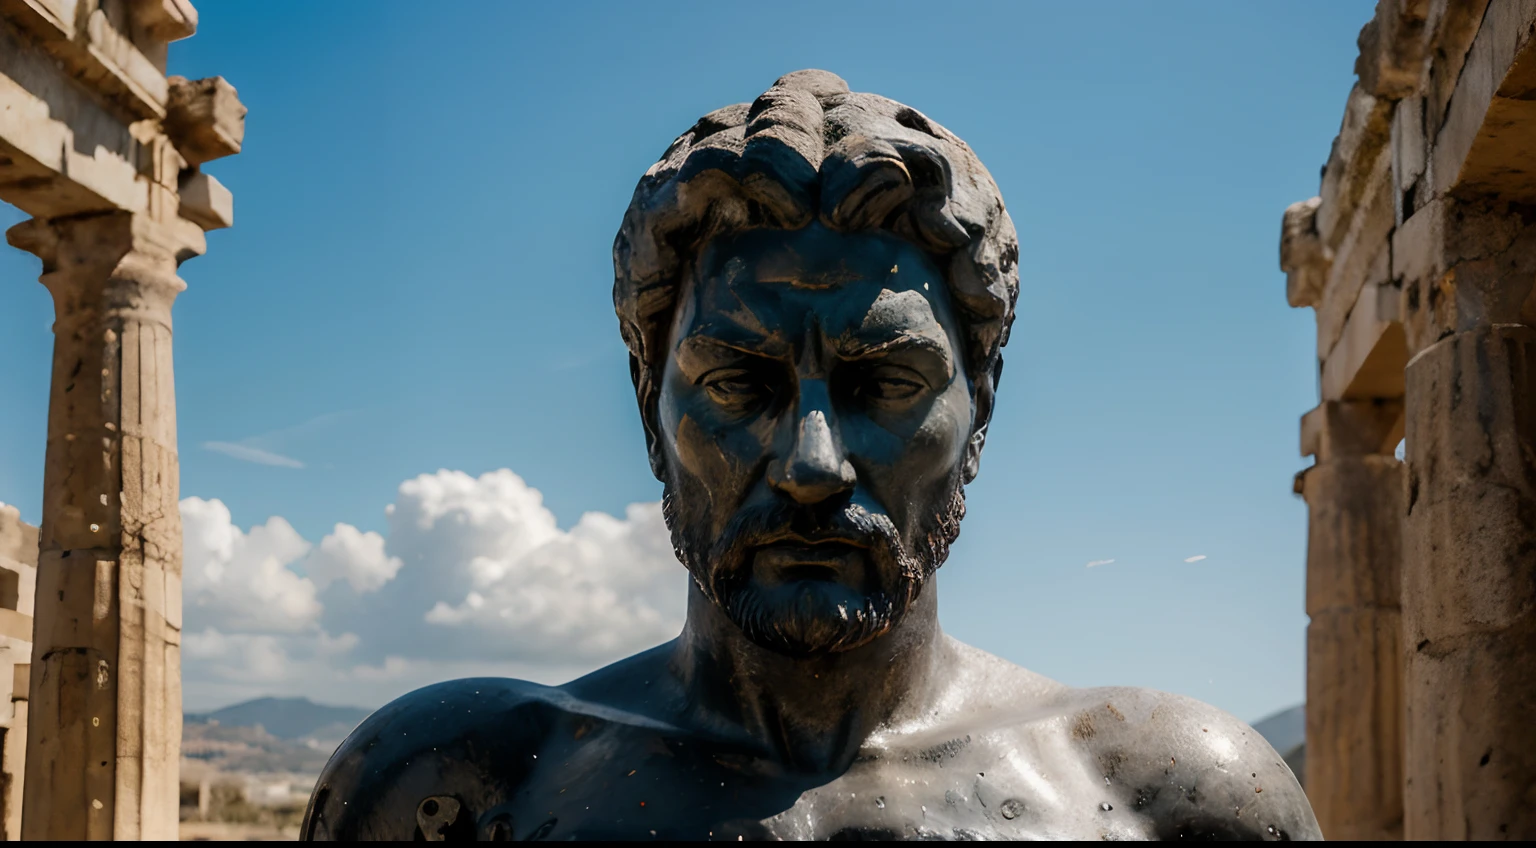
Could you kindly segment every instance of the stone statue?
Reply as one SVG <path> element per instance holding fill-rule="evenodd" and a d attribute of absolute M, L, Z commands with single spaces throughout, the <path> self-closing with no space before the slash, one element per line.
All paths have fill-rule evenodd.
<path fill-rule="evenodd" d="M 789 73 L 754 102 L 713 111 L 676 140 L 639 183 L 615 243 L 615 302 L 655 475 L 665 484 L 664 510 L 678 557 L 693 576 L 681 636 L 558 688 L 505 679 L 464 679 L 416 690 L 375 713 L 335 753 L 316 786 L 302 830 L 307 839 L 636 839 L 1319 838 L 1318 827 L 1298 784 L 1275 750 L 1242 722 L 1194 700 L 1135 688 L 1073 690 L 946 637 L 938 627 L 934 575 L 960 531 L 964 485 L 977 475 L 1018 290 L 1016 236 L 995 183 L 965 142 L 915 110 L 876 95 L 855 93 L 830 72 Z"/>

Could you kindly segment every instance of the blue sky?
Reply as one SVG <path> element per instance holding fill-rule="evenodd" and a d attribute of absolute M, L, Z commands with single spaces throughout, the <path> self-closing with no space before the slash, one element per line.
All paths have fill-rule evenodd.
<path fill-rule="evenodd" d="M 198 35 L 171 48 L 172 73 L 229 78 L 250 110 L 244 152 L 206 167 L 235 193 L 236 227 L 209 235 L 209 254 L 185 264 L 175 327 L 182 496 L 221 501 L 240 529 L 280 516 L 311 545 L 340 523 L 386 536 L 402 482 L 444 469 L 479 475 L 507 467 L 538 492 L 562 529 L 593 511 L 624 517 L 627 505 L 656 500 L 611 304 L 611 240 L 638 176 L 703 112 L 756 97 L 782 72 L 816 66 L 917 108 L 969 141 L 998 181 L 1020 234 L 1022 291 L 997 410 L 963 534 L 939 580 L 943 624 L 954 636 L 1072 685 L 1135 684 L 1191 695 L 1252 721 L 1303 698 L 1305 506 L 1291 493 L 1299 416 L 1317 402 L 1313 316 L 1286 306 L 1277 249 L 1282 209 L 1313 194 L 1352 80 L 1356 33 L 1371 14 L 1371 2 L 972 3 L 960 9 L 927 3 L 470 3 L 437 9 L 408 2 L 263 2 L 203 3 Z M 5 306 L 0 311 L 0 499 L 39 520 L 52 311 L 33 256 L 0 250 Z M 305 562 L 290 558 L 331 609 L 383 600 L 383 593 L 339 599 Z M 248 693 L 199 683 L 188 665 L 189 708 Z M 368 707 L 392 693 L 388 680 L 352 698 Z M 417 622 L 420 611 L 376 608 L 370 614 Z M 305 686 L 274 671 L 271 689 Z"/>

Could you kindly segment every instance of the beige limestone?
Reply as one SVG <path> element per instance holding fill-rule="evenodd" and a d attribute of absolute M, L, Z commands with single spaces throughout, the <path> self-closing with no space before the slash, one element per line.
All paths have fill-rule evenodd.
<path fill-rule="evenodd" d="M 1324 362 L 1321 377 L 1321 393 L 1324 400 L 1349 400 L 1402 397 L 1404 390 L 1403 364 L 1407 359 L 1407 341 L 1398 317 L 1400 290 L 1384 277 L 1378 281 L 1375 274 L 1359 291 L 1355 304 L 1349 312 L 1339 339 Z"/>
<path fill-rule="evenodd" d="M 1372 172 L 1390 137 L 1390 102 L 1374 97 L 1357 85 L 1349 94 L 1340 131 L 1324 169 L 1320 194 L 1322 201 L 1318 211 L 1318 230 L 1325 243 L 1337 245 L 1352 224 L 1356 209 L 1372 185 Z"/>
<path fill-rule="evenodd" d="M 32 618 L 38 547 L 38 529 L 23 522 L 15 507 L 0 505 L 0 824 L 4 829 L 0 836 L 8 840 L 19 839 L 28 715 L 27 705 L 32 634 Z"/>
<path fill-rule="evenodd" d="M 1536 835 L 1536 727 L 1530 720 L 1536 709 L 1536 491 L 1536 330 L 1518 324 L 1455 333 L 1418 355 L 1408 368 L 1408 396 L 1415 398 L 1407 422 L 1410 469 L 1404 576 L 1404 624 L 1407 649 L 1407 834 L 1410 838 L 1523 839 Z"/>
<path fill-rule="evenodd" d="M 1315 197 L 1308 200 L 1295 203 L 1286 210 L 1283 220 L 1280 267 L 1287 275 L 1287 299 L 1292 307 L 1314 306 L 1327 279 L 1332 257 L 1332 251 L 1324 245 L 1317 230 L 1316 214 L 1322 198 Z"/>
<path fill-rule="evenodd" d="M 38 612 L 33 663 L 39 671 L 30 706 L 34 717 L 55 716 L 59 727 L 32 727 L 24 831 L 29 838 L 157 838 L 175 832 L 175 773 L 180 709 L 178 664 L 174 658 L 180 635 L 166 623 L 168 585 L 180 586 L 180 545 L 171 352 L 171 303 L 184 284 L 176 275 L 177 255 L 196 247 L 138 216 L 124 212 L 44 223 L 35 219 L 13 229 L 12 240 L 40 253 L 44 262 L 43 281 L 55 298 L 56 334 L 38 590 L 50 603 Z M 84 816 L 64 815 L 66 808 L 84 811 Z"/>
<path fill-rule="evenodd" d="M 55 336 L 41 533 L 36 542 L 36 618 L 0 608 L 0 640 L 26 635 L 32 664 L 15 664 L 15 680 L 29 682 L 3 747 L 4 767 L 13 773 L 24 758 L 26 778 L 8 784 L 24 798 L 18 823 L 13 800 L 6 809 L 7 836 L 54 839 L 174 839 L 177 831 L 180 704 L 181 530 L 179 526 L 171 310 L 182 283 L 177 266 L 205 250 L 204 232 L 233 222 L 232 194 L 199 166 L 241 149 L 245 111 L 231 85 L 219 78 L 192 80 L 165 77 L 166 42 L 193 34 L 198 14 L 187 0 L 0 0 L 0 198 L 34 216 L 6 233 L 10 244 L 39 256 L 55 309 Z M 0 602 L 11 585 L 0 578 Z"/>
<path fill-rule="evenodd" d="M 1360 51 L 1355 68 L 1363 89 L 1374 97 L 1397 101 L 1414 93 L 1419 84 L 1426 45 L 1424 35 L 1430 0 L 1381 0 L 1375 16 L 1362 30 L 1358 40 Z"/>
<path fill-rule="evenodd" d="M 1392 839 L 1402 837 L 1401 725 L 1398 706 L 1401 698 L 1399 579 L 1403 464 L 1384 453 L 1403 413 L 1400 402 L 1326 402 L 1303 418 L 1303 451 L 1315 455 L 1318 463 L 1305 472 L 1303 490 L 1309 509 L 1307 592 L 1308 636 L 1306 788 L 1327 839 Z"/>
<path fill-rule="evenodd" d="M 1308 789 L 1325 835 L 1331 837 L 1536 839 L 1536 737 L 1528 720 L 1536 705 L 1536 448 L 1536 219 L 1536 0 L 1383 0 L 1360 36 L 1359 83 L 1350 94 L 1317 198 L 1285 210 L 1281 249 L 1289 302 L 1316 309 L 1321 406 L 1302 419 L 1303 453 L 1318 457 L 1295 484 L 1309 505 Z M 1386 455 L 1406 434 L 1407 470 Z"/>

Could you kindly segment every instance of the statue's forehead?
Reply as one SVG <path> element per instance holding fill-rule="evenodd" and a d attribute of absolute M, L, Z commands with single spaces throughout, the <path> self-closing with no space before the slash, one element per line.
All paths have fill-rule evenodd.
<path fill-rule="evenodd" d="M 717 317 L 734 318 L 737 323 L 754 324 L 813 311 L 823 322 L 900 332 L 917 324 L 936 328 L 950 322 L 951 312 L 939 270 L 925 252 L 900 239 L 885 233 L 838 233 L 815 225 L 799 231 L 754 231 L 711 243 L 701 253 L 692 284 L 695 316 L 711 324 Z"/>

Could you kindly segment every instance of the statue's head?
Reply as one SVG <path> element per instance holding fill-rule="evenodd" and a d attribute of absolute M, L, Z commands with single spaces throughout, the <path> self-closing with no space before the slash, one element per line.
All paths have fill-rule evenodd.
<path fill-rule="evenodd" d="M 821 70 L 785 75 L 753 103 L 717 109 L 680 136 L 640 181 L 615 243 L 615 299 L 655 474 L 665 484 L 664 510 L 677 553 L 704 594 L 757 644 L 795 657 L 823 654 L 868 644 L 899 622 L 955 541 L 964 512 L 963 486 L 977 475 L 1017 293 L 1017 238 L 995 183 L 964 141 L 909 107 L 873 94 L 850 93 L 842 79 Z"/>

